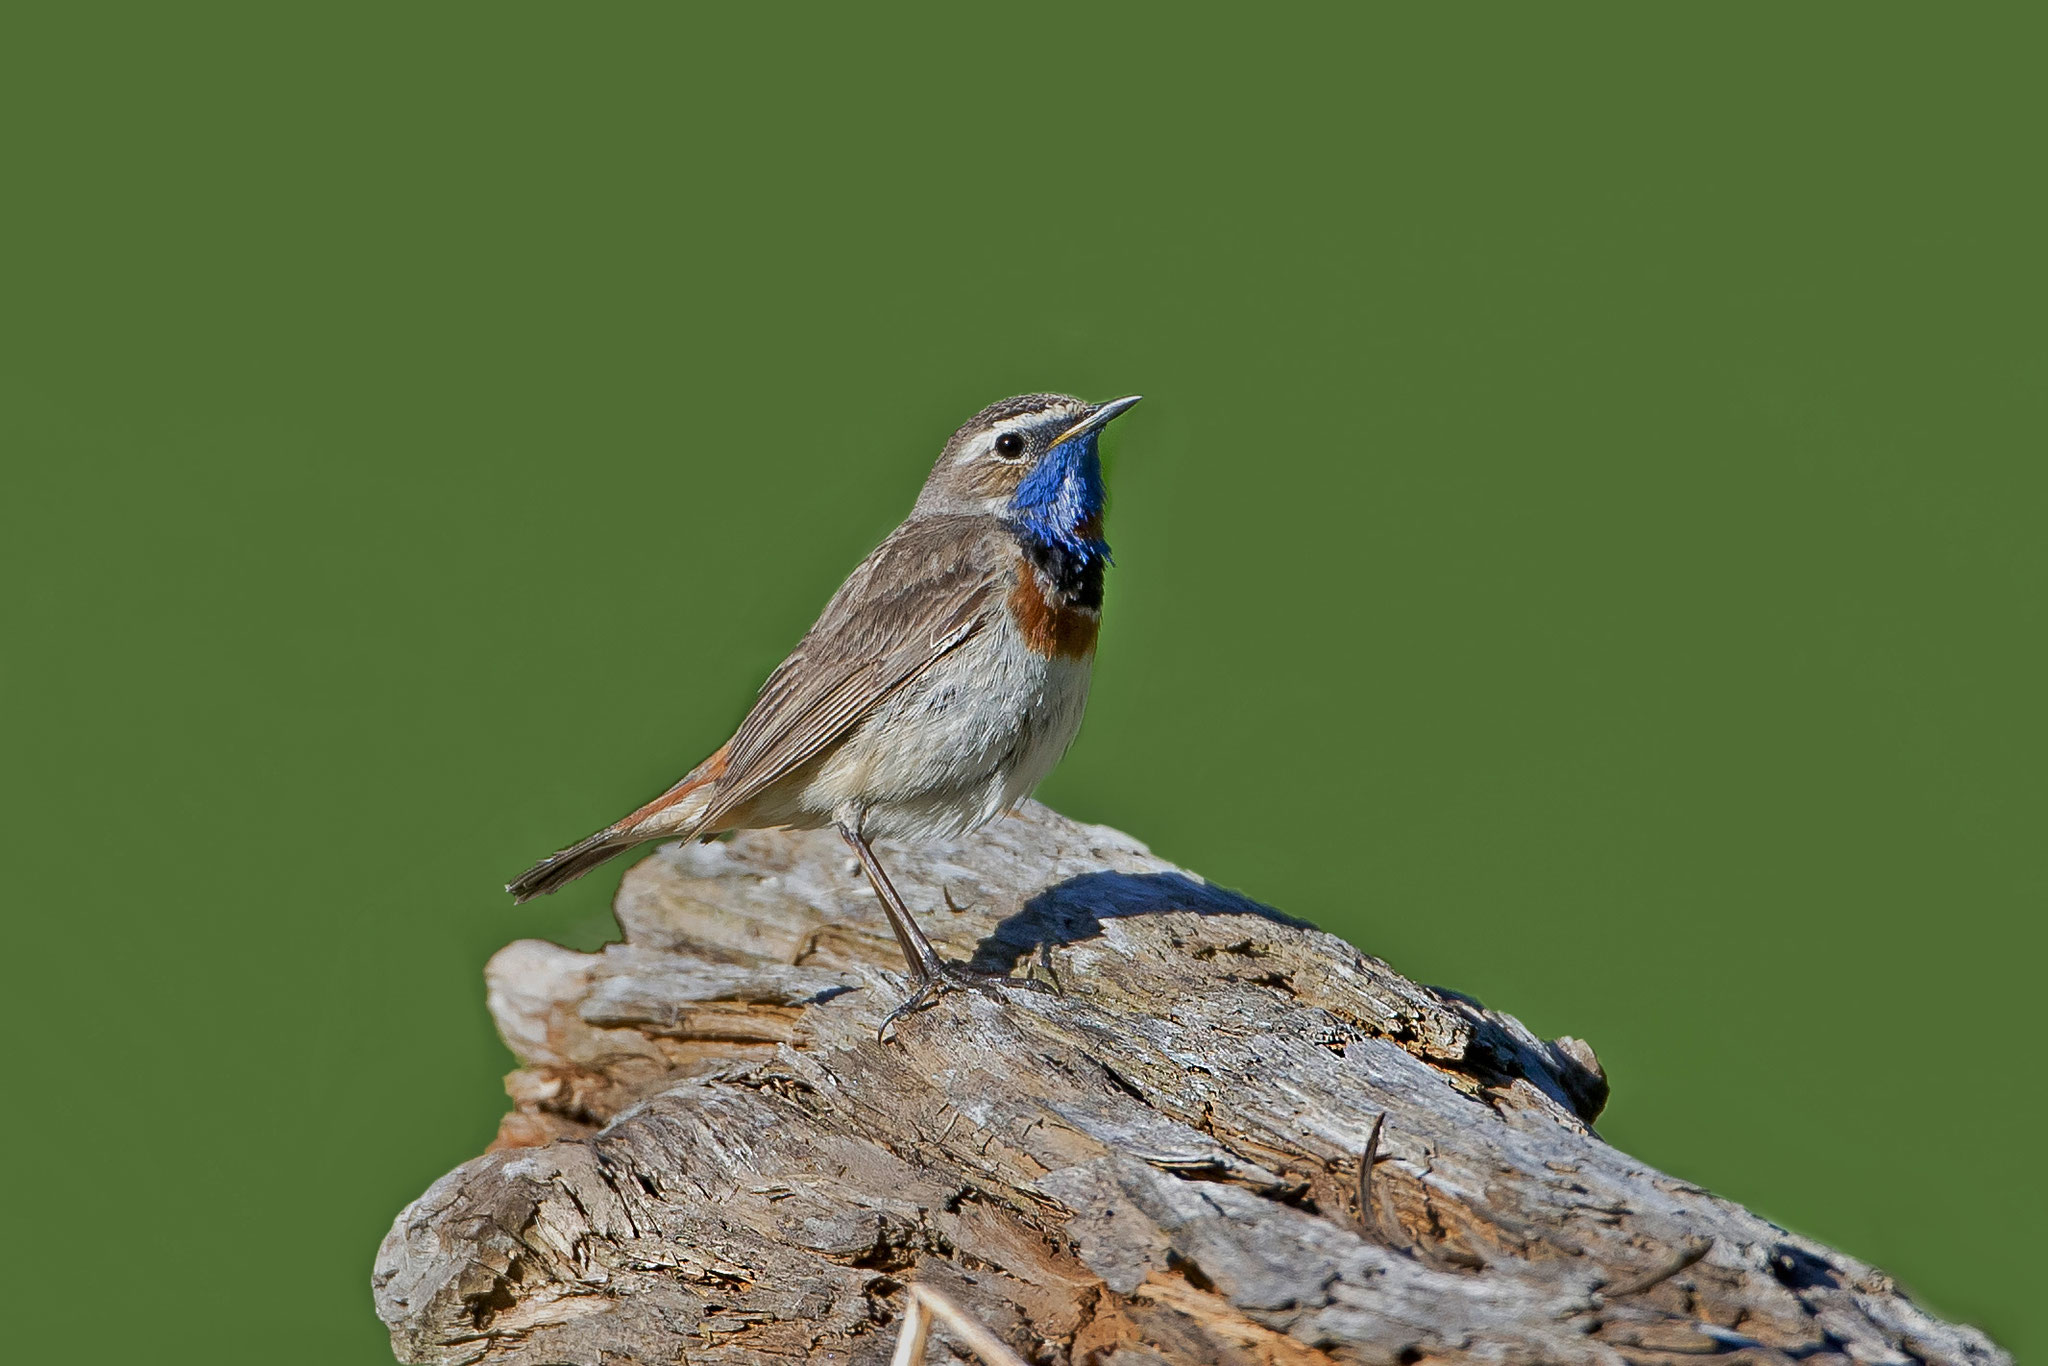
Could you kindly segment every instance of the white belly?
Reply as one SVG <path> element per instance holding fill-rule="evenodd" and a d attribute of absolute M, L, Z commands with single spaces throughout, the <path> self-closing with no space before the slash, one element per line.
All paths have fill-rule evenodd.
<path fill-rule="evenodd" d="M 864 810 L 862 829 L 872 837 L 916 839 L 952 836 L 975 828 L 1023 802 L 1056 765 L 1081 727 L 1093 658 L 1046 658 L 1031 651 L 1005 618 L 963 644 L 890 699 L 820 769 L 804 795 L 803 804 L 821 810 Z"/>

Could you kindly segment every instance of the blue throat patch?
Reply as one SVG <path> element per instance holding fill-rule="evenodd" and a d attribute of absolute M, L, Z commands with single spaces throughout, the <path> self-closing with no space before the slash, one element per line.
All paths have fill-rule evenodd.
<path fill-rule="evenodd" d="M 1098 524 L 1104 509 L 1106 494 L 1097 447 L 1098 433 L 1092 431 L 1048 451 L 1017 488 L 1010 505 L 1011 520 L 1029 539 L 1078 559 L 1081 566 L 1110 560 L 1109 547 L 1100 537 L 1084 533 L 1083 528 Z"/>

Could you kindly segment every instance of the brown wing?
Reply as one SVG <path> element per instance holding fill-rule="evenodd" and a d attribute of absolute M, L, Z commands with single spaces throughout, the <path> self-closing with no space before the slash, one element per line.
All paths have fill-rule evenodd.
<path fill-rule="evenodd" d="M 922 517 L 903 524 L 853 572 L 794 651 L 766 680 L 755 705 L 729 743 L 717 799 L 705 813 L 701 829 L 716 829 L 717 821 L 858 725 L 880 701 L 915 678 L 994 619 L 1009 572 L 1007 537 L 991 518 Z"/>

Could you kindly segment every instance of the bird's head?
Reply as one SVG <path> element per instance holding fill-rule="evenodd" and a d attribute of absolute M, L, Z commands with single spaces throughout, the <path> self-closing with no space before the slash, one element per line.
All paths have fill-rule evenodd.
<path fill-rule="evenodd" d="M 1140 401 L 1137 395 L 1094 405 L 1066 395 L 1032 394 L 993 403 L 961 427 L 948 442 L 917 503 L 917 513 L 975 512 L 995 514 L 1027 537 L 1085 556 L 1107 555 L 1100 536 L 1105 493 L 1097 442 L 1104 425 Z"/>

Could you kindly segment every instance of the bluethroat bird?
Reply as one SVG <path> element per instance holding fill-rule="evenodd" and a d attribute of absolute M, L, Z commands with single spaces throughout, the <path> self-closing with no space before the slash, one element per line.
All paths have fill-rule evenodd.
<path fill-rule="evenodd" d="M 507 886 L 518 902 L 551 892 L 619 853 L 649 840 L 694 840 L 740 829 L 837 827 L 873 885 L 917 984 L 890 1020 L 973 978 L 941 960 L 876 858 L 870 840 L 939 838 L 970 832 L 1020 804 L 1055 766 L 1081 726 L 1110 554 L 1101 533 L 1105 492 L 1097 446 L 1104 426 L 1139 401 L 1135 396 L 1092 405 L 1064 395 L 1034 394 L 1001 401 L 979 412 L 949 439 L 907 518 L 854 570 L 789 657 L 771 673 L 735 735 L 666 792 L 618 821 L 541 861 Z"/>

